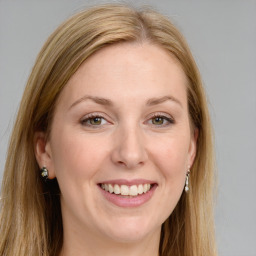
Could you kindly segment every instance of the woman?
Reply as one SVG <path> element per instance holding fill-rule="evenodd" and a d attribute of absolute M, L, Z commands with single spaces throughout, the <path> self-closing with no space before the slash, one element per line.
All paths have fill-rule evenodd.
<path fill-rule="evenodd" d="M 212 207 L 212 192 L 214 181 L 211 127 L 204 92 L 196 65 L 183 37 L 165 17 L 151 10 L 138 11 L 124 5 L 105 5 L 82 11 L 61 25 L 50 37 L 39 54 L 25 90 L 10 143 L 2 186 L 0 255 L 64 255 L 128 255 L 195 256 L 216 255 Z"/>

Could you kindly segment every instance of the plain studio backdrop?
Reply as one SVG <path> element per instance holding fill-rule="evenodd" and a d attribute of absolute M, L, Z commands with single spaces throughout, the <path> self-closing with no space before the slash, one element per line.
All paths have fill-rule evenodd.
<path fill-rule="evenodd" d="M 219 185 L 216 212 L 216 228 L 219 251 L 220 256 L 256 256 L 256 112 L 256 1 L 250 0 L 165 0 L 137 1 L 126 1 L 135 6 L 150 5 L 170 18 L 186 37 L 201 72 L 206 89 L 210 106 L 215 133 Z M 54 29 L 63 21 L 71 15 L 85 7 L 107 1 L 57 0 L 0 0 L 0 179 L 2 179 L 9 137 L 25 85 L 36 57 L 43 44 Z"/>

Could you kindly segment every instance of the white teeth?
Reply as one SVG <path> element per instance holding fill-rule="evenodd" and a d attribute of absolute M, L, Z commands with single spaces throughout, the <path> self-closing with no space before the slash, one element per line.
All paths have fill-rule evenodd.
<path fill-rule="evenodd" d="M 111 193 L 115 192 L 114 191 L 114 189 L 112 185 L 110 184 L 108 184 L 108 191 Z"/>
<path fill-rule="evenodd" d="M 125 196 L 129 195 L 129 187 L 126 185 L 121 185 L 121 195 L 127 195 Z"/>
<path fill-rule="evenodd" d="M 116 184 L 114 186 L 114 193 L 116 194 L 120 194 L 120 186 Z"/>
<path fill-rule="evenodd" d="M 143 185 L 141 183 L 138 187 L 138 194 L 142 194 L 143 192 Z"/>
<path fill-rule="evenodd" d="M 106 191 L 110 193 L 113 193 L 117 195 L 130 196 L 135 196 L 140 195 L 144 193 L 146 193 L 150 190 L 151 186 L 150 184 L 146 184 L 132 185 L 131 186 L 114 184 L 101 184 L 101 188 Z"/>
<path fill-rule="evenodd" d="M 131 196 L 137 196 L 138 194 L 138 189 L 136 185 L 132 185 L 130 188 L 129 193 Z"/>

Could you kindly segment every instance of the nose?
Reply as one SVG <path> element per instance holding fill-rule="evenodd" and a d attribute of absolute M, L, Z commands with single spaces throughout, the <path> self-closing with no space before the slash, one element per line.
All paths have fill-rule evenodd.
<path fill-rule="evenodd" d="M 119 131 L 119 135 L 114 138 L 115 139 L 114 148 L 112 152 L 112 161 L 117 165 L 123 166 L 124 167 L 128 169 L 134 169 L 140 166 L 144 165 L 148 158 L 148 156 L 147 152 L 145 148 L 144 137 L 143 139 L 142 133 L 139 128 L 135 128 L 133 129 L 129 129 L 121 130 Z"/>

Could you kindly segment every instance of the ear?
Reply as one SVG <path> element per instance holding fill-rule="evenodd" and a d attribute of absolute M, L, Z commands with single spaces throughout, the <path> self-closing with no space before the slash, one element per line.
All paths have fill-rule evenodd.
<path fill-rule="evenodd" d="M 194 160 L 196 156 L 197 148 L 197 141 L 199 133 L 199 132 L 198 128 L 195 128 L 191 133 L 191 138 L 189 150 L 188 166 L 190 166 L 190 168 L 193 164 Z"/>
<path fill-rule="evenodd" d="M 54 166 L 53 164 L 52 153 L 50 143 L 47 139 L 46 136 L 47 135 L 43 132 L 36 132 L 34 136 L 34 150 L 36 159 L 38 164 L 40 168 L 45 167 L 47 168 L 49 175 L 49 179 L 51 179 L 55 178 Z"/>

